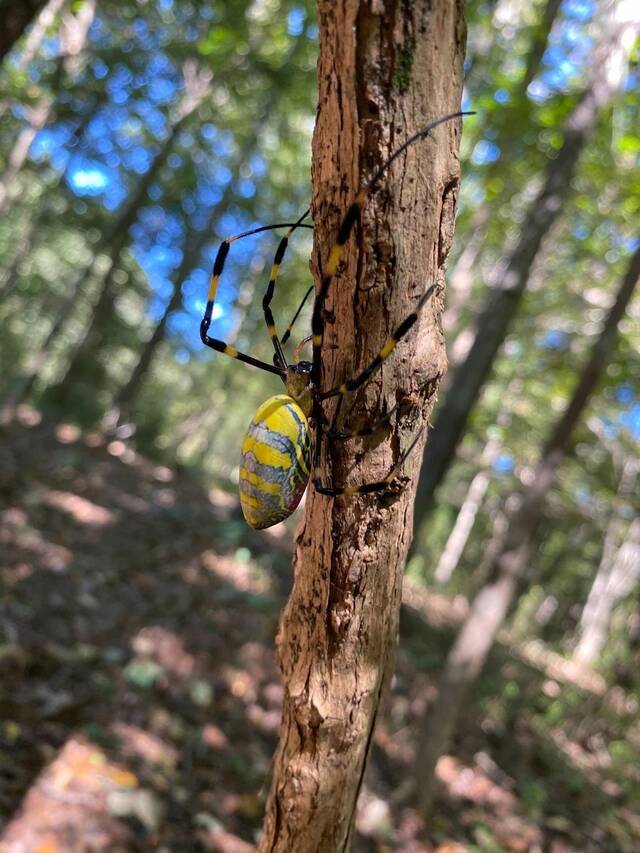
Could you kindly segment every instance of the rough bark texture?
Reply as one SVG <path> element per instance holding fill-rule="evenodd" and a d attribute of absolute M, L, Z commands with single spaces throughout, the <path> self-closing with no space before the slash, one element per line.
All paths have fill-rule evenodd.
<path fill-rule="evenodd" d="M 391 500 L 368 496 L 332 499 L 309 491 L 304 521 L 297 535 L 293 589 L 279 625 L 278 648 L 285 688 L 283 719 L 260 851 L 336 852 L 348 849 L 357 799 L 381 694 L 392 665 L 401 596 L 402 569 L 411 536 L 413 481 L 420 458 L 419 448 L 403 468 L 408 487 Z M 451 0 L 385 3 L 320 1 L 319 109 L 313 145 L 314 259 L 326 259 L 341 218 L 361 184 L 397 146 L 429 120 L 459 109 L 465 35 L 462 4 Z M 458 148 L 461 124 L 457 121 L 442 126 L 398 160 L 367 205 L 358 234 L 352 240 L 329 299 L 326 341 L 339 349 L 327 350 L 322 383 L 325 388 L 353 375 L 371 359 L 393 328 L 413 310 L 419 297 L 433 281 L 441 284 L 452 239 L 459 178 Z M 369 482 L 385 475 L 429 415 L 446 362 L 440 322 L 441 291 L 425 307 L 417 325 L 358 397 L 358 415 L 372 420 L 403 399 L 402 416 L 366 446 L 351 441 L 327 454 L 321 474 L 337 483 Z"/>
<path fill-rule="evenodd" d="M 523 491 L 519 507 L 508 516 L 508 530 L 504 546 L 491 567 L 491 577 L 472 602 L 468 616 L 461 628 L 446 661 L 437 698 L 429 714 L 416 766 L 416 772 L 421 810 L 428 816 L 433 800 L 435 768 L 439 757 L 445 750 L 454 730 L 466 692 L 483 667 L 497 633 L 514 601 L 527 569 L 530 548 L 541 517 L 544 502 L 555 481 L 556 474 L 570 446 L 572 435 L 580 417 L 605 368 L 614 346 L 619 325 L 640 276 L 640 247 L 633 256 L 603 328 L 581 373 L 571 398 L 545 445 L 539 461 L 531 475 L 531 482 Z"/>
<path fill-rule="evenodd" d="M 563 144 L 556 158 L 550 161 L 542 188 L 524 217 L 520 236 L 512 252 L 491 275 L 494 286 L 486 305 L 478 319 L 476 337 L 465 360 L 456 370 L 428 444 L 416 499 L 416 522 L 420 523 L 432 508 L 434 493 L 454 458 L 457 446 L 464 433 L 468 418 L 490 374 L 494 359 L 505 338 L 529 280 L 532 268 L 545 236 L 557 218 L 571 189 L 571 183 L 580 156 L 596 125 L 600 111 L 619 89 L 625 75 L 627 61 L 640 25 L 640 6 L 626 2 L 612 7 L 608 19 L 603 22 L 601 40 L 594 53 L 593 73 L 586 89 L 565 123 Z"/>

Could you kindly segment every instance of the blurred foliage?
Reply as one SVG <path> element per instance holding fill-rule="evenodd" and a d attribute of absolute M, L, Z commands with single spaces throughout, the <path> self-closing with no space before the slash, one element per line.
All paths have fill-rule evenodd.
<path fill-rule="evenodd" d="M 259 224 L 294 221 L 309 202 L 310 142 L 314 116 L 317 37 L 314 5 L 306 0 L 241 0 L 237 3 L 127 0 L 99 2 L 85 41 L 69 63 L 63 55 L 65 16 L 81 14 L 80 0 L 55 15 L 26 69 L 20 64 L 23 37 L 0 70 L 0 181 L 8 193 L 0 223 L 0 404 L 23 402 L 87 429 L 106 428 L 149 457 L 186 469 L 211 486 L 233 491 L 241 435 L 261 399 L 279 390 L 277 380 L 204 350 L 197 335 L 212 259 L 220 239 Z M 637 238 L 640 208 L 639 84 L 636 52 L 623 92 L 603 117 L 579 165 L 570 199 L 537 259 L 531 286 L 443 488 L 424 552 L 413 557 L 411 576 L 429 584 L 489 435 L 499 437 L 502 448 L 462 559 L 443 592 L 470 596 L 483 582 L 481 567 L 497 516 L 535 460 L 545 436 L 573 386 Z M 460 302 L 449 344 L 472 322 L 491 285 L 486 275 L 514 238 L 548 159 L 558 153 L 562 126 L 588 73 L 595 7 L 587 0 L 563 0 L 539 62 L 531 66 L 531 54 L 542 37 L 543 3 L 469 2 L 465 105 L 478 113 L 464 123 L 462 188 L 451 273 L 483 221 L 481 242 L 468 291 L 449 294 Z M 621 519 L 622 538 L 638 509 L 638 489 L 620 494 L 623 463 L 637 453 L 640 425 L 640 307 L 636 298 L 622 326 L 619 345 L 547 507 L 530 570 L 531 585 L 510 625 L 514 642 L 541 639 L 556 653 L 571 655 L 582 607 L 601 561 L 604 535 L 613 517 Z M 637 783 L 627 770 L 638 763 L 637 742 L 626 742 L 626 717 L 585 708 L 583 695 L 569 690 L 550 697 L 538 679 L 508 677 L 503 661 L 482 678 L 474 701 L 487 720 L 488 738 L 500 753 L 510 748 L 504 732 L 523 713 L 532 744 L 546 739 L 545 749 L 532 749 L 518 781 L 529 813 L 536 819 L 551 807 L 556 783 L 586 801 L 593 788 L 565 775 L 552 734 L 560 729 L 579 739 L 604 738 L 617 786 L 637 803 Z M 219 292 L 216 334 L 265 360 L 272 358 L 260 303 L 278 237 L 269 234 L 234 244 Z M 637 585 L 615 611 L 608 642 L 598 665 L 606 679 L 638 697 Z M 284 329 L 310 282 L 308 232 L 294 238 L 279 279 L 274 313 Z M 178 294 L 145 378 L 123 412 L 113 409 L 176 289 Z M 96 306 L 108 275 L 112 275 L 111 298 L 99 319 L 101 334 L 69 388 L 68 367 L 96 316 Z M 216 536 L 244 559 L 245 531 L 236 517 L 217 529 Z M 193 68 L 209 84 L 197 108 L 179 123 Z M 148 664 L 133 661 L 126 675 L 136 686 L 151 688 L 161 673 Z M 21 135 L 33 127 L 33 139 L 20 169 L 12 174 Z M 135 193 L 168 139 L 172 140 L 141 199 Z M 443 656 L 428 644 L 421 651 L 424 668 L 433 667 Z M 479 850 L 494 849 L 485 829 L 480 822 L 474 831 Z M 298 319 L 294 343 L 309 332 L 309 310 Z M 137 202 L 122 235 L 116 229 L 132 199 Z M 45 105 L 48 114 L 43 128 L 33 126 L 35 110 Z M 42 364 L 36 358 L 60 321 Z M 22 384 L 31 371 L 36 374 L 26 393 Z M 83 282 L 76 299 L 67 304 L 77 282 Z"/>

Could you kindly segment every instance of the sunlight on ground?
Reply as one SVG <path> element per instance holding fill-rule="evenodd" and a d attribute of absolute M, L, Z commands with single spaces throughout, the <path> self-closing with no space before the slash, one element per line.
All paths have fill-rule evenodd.
<path fill-rule="evenodd" d="M 8 563 L 3 569 L 4 583 L 13 584 L 28 578 L 36 568 L 36 564 L 45 569 L 56 572 L 65 571 L 71 563 L 74 555 L 69 549 L 51 542 L 44 538 L 40 532 L 30 526 L 27 513 L 18 508 L 9 508 L 0 514 L 0 544 Z M 17 562 L 9 559 L 10 549 L 14 549 L 19 556 Z M 25 559 L 28 553 L 30 559 Z"/>
<path fill-rule="evenodd" d="M 255 565 L 229 556 L 223 556 L 208 550 L 201 554 L 201 562 L 205 569 L 213 574 L 221 580 L 244 592 L 250 592 L 260 595 L 264 595 L 273 591 L 274 584 L 272 578 L 265 572 Z"/>
<path fill-rule="evenodd" d="M 49 853 L 63 853 L 76 848 L 75 841 L 81 838 L 85 849 L 109 851 L 115 843 L 125 841 L 129 834 L 125 827 L 113 815 L 118 803 L 118 798 L 130 796 L 138 790 L 138 780 L 134 774 L 109 760 L 100 748 L 74 736 L 64 745 L 55 758 L 42 772 L 30 789 L 19 814 L 8 825 L 0 843 L 1 853 L 20 853 L 42 851 Z M 67 847 L 67 839 L 73 845 Z"/>
<path fill-rule="evenodd" d="M 114 513 L 76 494 L 57 490 L 50 490 L 44 498 L 44 502 L 53 507 L 67 513 L 81 524 L 97 526 L 105 526 L 113 524 L 117 519 Z"/>
<path fill-rule="evenodd" d="M 152 661 L 176 678 L 183 681 L 189 680 L 193 676 L 195 668 L 195 658 L 186 651 L 182 639 L 174 633 L 160 626 L 150 626 L 142 629 L 134 636 L 131 642 L 132 649 L 138 658 Z"/>

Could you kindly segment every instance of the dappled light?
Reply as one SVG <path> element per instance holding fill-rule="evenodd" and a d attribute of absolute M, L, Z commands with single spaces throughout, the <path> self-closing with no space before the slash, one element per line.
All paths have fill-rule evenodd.
<path fill-rule="evenodd" d="M 107 526 L 115 523 L 116 517 L 114 513 L 87 500 L 75 494 L 56 490 L 51 490 L 44 497 L 44 502 L 50 506 L 67 513 L 78 523 L 97 526 Z"/>
<path fill-rule="evenodd" d="M 637 853 L 640 849 L 640 206 L 639 81 L 640 6 L 636 0 L 499 0 L 495 3 L 220 0 L 32 0 L 5 4 L 0 21 L 0 853 L 252 853 L 347 853 Z M 285 393 L 287 418 L 271 420 L 273 397 Z"/>

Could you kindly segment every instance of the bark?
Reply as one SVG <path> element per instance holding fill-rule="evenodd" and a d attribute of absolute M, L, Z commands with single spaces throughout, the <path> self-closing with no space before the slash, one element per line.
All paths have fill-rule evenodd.
<path fill-rule="evenodd" d="M 572 435 L 578 421 L 605 368 L 616 341 L 618 327 L 640 276 L 640 247 L 634 254 L 600 334 L 582 371 L 569 402 L 546 442 L 539 461 L 531 474 L 530 484 L 523 490 L 519 507 L 508 515 L 508 530 L 504 546 L 491 567 L 490 579 L 473 600 L 468 616 L 460 630 L 446 661 L 437 698 L 427 720 L 415 770 L 421 810 L 427 817 L 431 808 L 434 792 L 434 776 L 437 760 L 447 747 L 454 730 L 467 690 L 482 669 L 497 633 L 514 601 L 527 569 L 530 548 L 541 517 L 544 502 L 555 481 L 557 471 L 569 449 Z"/>
<path fill-rule="evenodd" d="M 603 29 L 603 36 L 595 51 L 593 76 L 582 96 L 565 123 L 563 144 L 556 158 L 549 162 L 543 186 L 524 217 L 520 236 L 512 252 L 489 276 L 494 285 L 486 305 L 479 317 L 474 341 L 466 358 L 456 370 L 428 443 L 416 500 L 416 516 L 419 525 L 432 508 L 435 491 L 455 457 L 456 449 L 464 433 L 469 416 L 490 374 L 494 360 L 505 338 L 529 281 L 533 265 L 539 252 L 544 238 L 559 215 L 571 189 L 571 183 L 579 158 L 595 127 L 601 111 L 619 89 L 624 78 L 628 57 L 640 24 L 640 5 L 622 3 L 613 6 L 610 17 Z"/>
<path fill-rule="evenodd" d="M 12 49 L 15 43 L 21 36 L 29 24 L 38 13 L 44 4 L 43 0 L 21 0 L 21 2 L 12 2 L 8 0 L 0 12 L 0 60 Z"/>
<path fill-rule="evenodd" d="M 640 519 L 636 518 L 631 524 L 625 536 L 626 523 L 620 512 L 620 504 L 627 506 L 626 502 L 633 495 L 640 465 L 636 458 L 628 458 L 624 463 L 613 513 L 606 530 L 600 563 L 580 620 L 579 637 L 573 656 L 574 662 L 583 666 L 591 666 L 599 658 L 607 640 L 613 611 L 622 598 L 629 592 L 640 571 Z"/>
<path fill-rule="evenodd" d="M 349 849 L 356 804 L 380 699 L 391 671 L 397 634 L 403 566 L 410 538 L 416 456 L 408 459 L 403 472 L 407 487 L 386 501 L 372 496 L 330 499 L 310 489 L 304 519 L 297 535 L 292 593 L 281 617 L 277 643 L 285 690 L 282 722 L 260 851 L 339 851 Z M 391 151 L 430 119 L 455 111 L 460 104 L 465 33 L 462 4 L 439 0 L 391 4 L 320 1 L 319 114 L 313 141 L 313 217 L 316 224 L 314 258 L 326 259 L 341 219 L 363 179 L 369 177 Z M 459 177 L 458 149 L 460 126 L 456 121 L 440 127 L 427 141 L 413 146 L 382 181 L 382 187 L 368 202 L 357 237 L 352 239 L 327 306 L 329 322 L 326 341 L 339 347 L 326 353 L 321 387 L 327 388 L 361 370 L 432 282 L 441 283 L 452 238 Z M 358 397 L 358 413 L 373 420 L 403 398 L 403 416 L 373 441 L 362 444 L 347 442 L 326 454 L 321 474 L 325 481 L 363 483 L 383 477 L 428 418 L 445 364 L 440 324 L 441 296 L 427 302 L 417 326 Z"/>
<path fill-rule="evenodd" d="M 54 95 L 46 95 L 30 110 L 28 123 L 20 132 L 9 155 L 5 169 L 0 179 L 0 214 L 6 214 L 15 193 L 15 183 L 17 175 L 26 162 L 31 145 L 37 134 L 50 120 L 54 103 Z M 55 93 L 59 85 L 60 78 L 64 72 L 73 73 L 77 70 L 77 58 L 86 46 L 89 30 L 95 14 L 95 0 L 86 0 L 75 15 L 69 14 L 64 17 L 60 33 L 60 53 L 58 57 L 56 69 L 53 75 L 52 88 Z"/>

